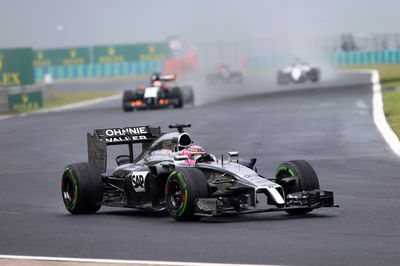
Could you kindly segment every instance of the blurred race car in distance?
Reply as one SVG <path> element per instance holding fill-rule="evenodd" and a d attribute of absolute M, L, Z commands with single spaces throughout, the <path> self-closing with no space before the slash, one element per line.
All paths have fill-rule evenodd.
<path fill-rule="evenodd" d="M 230 70 L 230 69 L 227 65 L 223 64 L 220 64 L 216 69 L 216 71 L 207 75 L 207 82 L 211 84 L 222 83 L 242 83 L 243 81 L 243 76 L 241 72 L 240 71 L 236 71 L 236 72 Z"/>
<path fill-rule="evenodd" d="M 175 83 L 177 75 L 173 74 L 166 74 L 154 73 L 150 79 L 150 86 L 148 87 L 143 86 L 133 91 L 131 90 L 127 90 L 123 92 L 122 106 L 123 110 L 127 112 L 137 109 L 153 109 L 171 106 L 175 108 L 181 108 L 186 104 L 194 104 L 194 94 L 193 89 L 189 86 L 180 87 Z"/>
<path fill-rule="evenodd" d="M 277 76 L 277 81 L 279 85 L 283 85 L 291 83 L 303 83 L 307 81 L 316 82 L 320 81 L 320 68 L 312 67 L 308 64 L 299 60 L 295 60 L 295 61 L 292 65 L 287 67 L 282 70 L 279 70 Z"/>
<path fill-rule="evenodd" d="M 238 214 L 264 212 L 284 211 L 290 214 L 304 214 L 321 207 L 336 207 L 334 203 L 333 192 L 320 190 L 318 178 L 314 170 L 306 161 L 296 160 L 285 162 L 279 166 L 274 176 L 268 177 L 259 174 L 255 166 L 256 159 L 240 160 L 238 152 L 229 152 L 227 156 L 218 158 L 214 155 L 207 153 L 203 147 L 194 145 L 190 135 L 183 130 L 191 124 L 169 125 L 169 128 L 176 128 L 177 132 L 161 132 L 160 127 L 140 126 L 117 128 L 98 129 L 87 135 L 88 149 L 88 162 L 73 163 L 66 166 L 62 175 L 61 192 L 66 209 L 72 214 L 95 213 L 103 206 L 160 211 L 167 210 L 170 216 L 179 221 L 195 220 L 205 216 L 219 216 L 225 214 Z M 123 154 L 116 157 L 117 168 L 107 172 L 107 147 L 112 145 L 128 145 L 129 154 Z M 134 158 L 133 146 L 141 143 L 141 152 Z"/>

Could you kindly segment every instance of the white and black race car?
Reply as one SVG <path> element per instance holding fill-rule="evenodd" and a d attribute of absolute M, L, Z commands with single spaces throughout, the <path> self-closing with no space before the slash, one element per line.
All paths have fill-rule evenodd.
<path fill-rule="evenodd" d="M 279 85 L 283 85 L 291 83 L 303 83 L 307 81 L 316 82 L 320 81 L 320 69 L 316 67 L 312 67 L 308 64 L 297 60 L 295 63 L 283 69 L 278 71 L 277 76 L 277 82 Z"/>
<path fill-rule="evenodd" d="M 196 158 L 182 153 L 192 147 L 192 140 L 188 133 L 184 132 L 184 128 L 191 125 L 171 125 L 170 128 L 177 128 L 179 132 L 162 133 L 159 127 L 141 126 L 133 127 L 100 129 L 88 134 L 88 162 L 73 163 L 66 166 L 62 175 L 61 192 L 66 209 L 72 214 L 95 213 L 103 206 L 122 207 L 156 211 L 167 210 L 170 216 L 179 221 L 199 219 L 203 216 L 215 216 L 227 214 L 285 211 L 290 214 L 304 214 L 321 207 L 335 207 L 334 203 L 333 192 L 320 190 L 317 174 L 307 162 L 302 160 L 287 161 L 279 166 L 274 176 L 266 177 L 257 172 L 255 166 L 256 158 L 249 161 L 238 159 L 238 152 L 230 152 L 225 159 L 223 155 L 217 159 L 214 155 L 204 152 Z M 116 157 L 117 166 L 112 172 L 107 171 L 107 146 L 124 144 L 129 147 L 129 154 Z M 142 150 L 135 158 L 133 148 L 137 144 L 141 144 Z"/>

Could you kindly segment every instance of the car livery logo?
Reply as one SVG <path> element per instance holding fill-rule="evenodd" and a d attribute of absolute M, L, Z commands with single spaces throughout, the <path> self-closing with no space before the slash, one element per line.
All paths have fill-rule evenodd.
<path fill-rule="evenodd" d="M 44 56 L 43 52 L 40 51 L 36 53 L 37 60 L 41 60 L 45 57 Z"/>
<path fill-rule="evenodd" d="M 107 129 L 105 130 L 106 140 L 107 143 L 115 143 L 127 141 L 134 141 L 147 140 L 147 136 L 145 135 L 149 133 L 146 127 L 142 126 L 144 127 L 131 127 L 121 128 Z"/>
<path fill-rule="evenodd" d="M 108 51 L 108 55 L 110 56 L 114 56 L 116 52 L 115 48 L 113 47 L 109 47 L 107 53 Z"/>
<path fill-rule="evenodd" d="M 152 54 L 155 53 L 156 49 L 156 46 L 154 45 L 149 45 L 148 48 L 148 52 Z"/>
<path fill-rule="evenodd" d="M 24 104 L 28 103 L 29 101 L 29 95 L 27 94 L 25 94 L 21 96 L 21 99 Z"/>
<path fill-rule="evenodd" d="M 148 173 L 148 171 L 139 171 L 137 172 L 132 172 L 131 175 L 131 179 L 132 185 L 136 193 L 137 192 L 145 192 L 145 180 Z"/>
<path fill-rule="evenodd" d="M 77 51 L 74 49 L 73 48 L 70 52 L 70 56 L 71 58 L 75 58 L 77 55 Z"/>

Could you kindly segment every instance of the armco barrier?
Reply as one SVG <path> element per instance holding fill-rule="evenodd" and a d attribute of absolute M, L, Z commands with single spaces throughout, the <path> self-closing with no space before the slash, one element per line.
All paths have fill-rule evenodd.
<path fill-rule="evenodd" d="M 289 64 L 293 63 L 296 58 L 307 62 L 311 64 L 315 64 L 315 62 L 321 62 L 321 60 L 327 60 L 326 56 L 322 54 L 318 55 L 318 54 L 314 55 L 312 58 L 308 57 L 298 57 L 287 55 L 278 54 L 276 55 L 272 55 L 252 56 L 246 57 L 246 65 L 248 69 L 259 69 L 274 68 L 276 69 L 281 68 Z M 241 58 L 242 63 L 244 58 Z"/>
<path fill-rule="evenodd" d="M 334 53 L 330 55 L 330 61 L 332 65 L 344 66 L 349 65 L 377 64 L 400 64 L 400 50 L 378 50 L 376 51 L 360 51 L 346 52 Z"/>
<path fill-rule="evenodd" d="M 288 62 L 293 61 L 293 58 L 290 58 L 286 56 L 282 56 L 275 55 L 271 56 L 253 56 L 247 57 L 247 67 L 250 69 L 258 69 L 274 67 L 280 67 L 286 63 L 284 62 Z"/>
<path fill-rule="evenodd" d="M 400 64 L 400 50 L 378 50 L 374 51 L 362 51 L 340 52 L 329 54 L 321 55 L 314 58 L 319 58 L 326 62 L 328 62 L 332 65 L 337 66 L 362 65 L 379 64 Z M 263 55 L 258 56 L 253 56 L 247 57 L 247 69 L 261 69 L 273 67 L 281 67 L 285 65 L 294 60 L 294 58 L 291 58 L 286 55 L 282 56 L 278 55 L 273 56 Z M 308 61 L 313 65 L 313 60 L 308 58 L 300 58 Z"/>
<path fill-rule="evenodd" d="M 81 78 L 103 78 L 123 76 L 146 75 L 156 72 L 162 72 L 163 68 L 163 61 L 142 61 L 140 62 L 130 62 L 108 63 L 104 63 L 64 66 L 60 65 L 56 66 L 42 67 L 35 67 L 35 77 L 36 81 L 43 81 L 45 74 L 51 74 L 54 80 L 72 79 Z"/>

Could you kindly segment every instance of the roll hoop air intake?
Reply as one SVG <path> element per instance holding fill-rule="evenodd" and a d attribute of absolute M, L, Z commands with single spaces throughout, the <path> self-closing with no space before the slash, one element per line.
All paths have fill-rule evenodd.
<path fill-rule="evenodd" d="M 172 141 L 176 144 L 178 145 L 178 149 L 180 150 L 184 149 L 188 147 L 193 143 L 191 139 L 190 135 L 184 132 L 184 128 L 191 127 L 191 124 L 177 124 L 173 125 L 169 125 L 170 130 L 171 129 L 176 128 L 180 134 L 177 138 L 173 138 Z"/>

